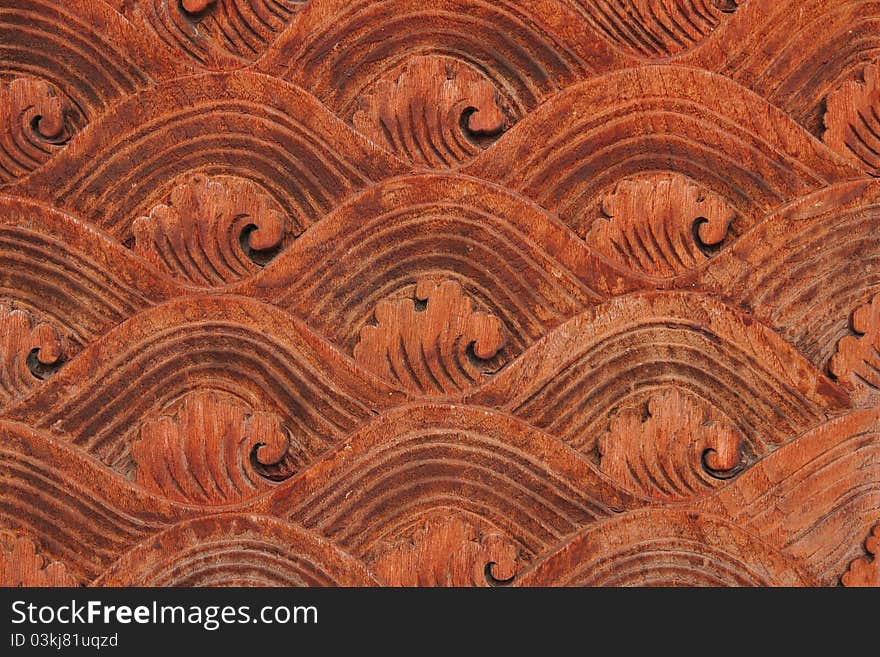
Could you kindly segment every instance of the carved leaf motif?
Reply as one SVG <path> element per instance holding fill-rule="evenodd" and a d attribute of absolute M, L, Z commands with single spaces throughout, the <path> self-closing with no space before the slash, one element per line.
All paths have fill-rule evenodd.
<path fill-rule="evenodd" d="M 862 82 L 850 81 L 843 84 L 828 96 L 824 120 L 825 128 L 823 139 L 830 147 L 857 163 L 872 175 L 880 176 L 880 64 L 874 63 L 865 67 Z"/>
<path fill-rule="evenodd" d="M 40 322 L 27 311 L 0 303 L 0 403 L 12 400 L 22 396 L 41 380 L 50 376 L 61 363 L 68 347 L 66 340 L 48 323 Z"/>
<path fill-rule="evenodd" d="M 448 280 L 438 284 L 423 278 L 416 285 L 415 300 L 425 304 L 424 310 L 418 309 L 413 299 L 384 300 L 375 309 L 376 325 L 368 325 L 361 330 L 359 343 L 354 348 L 354 359 L 367 369 L 416 393 L 426 395 L 441 395 L 465 390 L 478 384 L 486 373 L 481 369 L 479 361 L 488 361 L 497 355 L 505 343 L 500 320 L 494 316 L 475 310 L 473 304 L 456 281 Z"/>
<path fill-rule="evenodd" d="M 880 524 L 877 524 L 865 543 L 866 550 L 870 556 L 860 558 L 853 560 L 848 569 L 841 579 L 842 584 L 847 587 L 880 587 Z"/>
<path fill-rule="evenodd" d="M 220 286 L 241 279 L 258 271 L 272 249 L 280 245 L 284 237 L 284 217 L 277 203 L 250 181 L 224 176 L 210 178 L 198 173 L 173 189 L 168 204 L 160 204 L 152 208 L 148 216 L 140 217 L 134 222 L 135 252 L 181 280 L 202 287 Z"/>
<path fill-rule="evenodd" d="M 46 161 L 70 139 L 74 129 L 73 110 L 66 98 L 53 86 L 45 81 L 28 78 L 18 78 L 0 86 L 0 183 L 4 183 L 19 177 L 33 170 Z"/>
<path fill-rule="evenodd" d="M 598 448 L 601 455 L 600 469 L 618 482 L 636 492 L 660 500 L 682 500 L 694 497 L 721 484 L 723 480 L 735 474 L 742 464 L 742 439 L 736 430 L 713 418 L 702 405 L 675 389 L 653 395 L 647 403 L 647 417 L 643 417 L 642 409 L 635 408 L 625 409 L 612 420 L 609 431 L 599 439 Z"/>
<path fill-rule="evenodd" d="M 114 0 L 113 4 L 132 22 L 144 24 L 167 46 L 203 67 L 211 69 L 224 69 L 235 68 L 255 60 L 287 25 L 307 0 Z"/>
<path fill-rule="evenodd" d="M 670 277 L 692 269 L 708 259 L 707 251 L 723 241 L 736 214 L 726 201 L 714 193 L 702 190 L 685 177 L 676 173 L 621 181 L 602 201 L 602 212 L 605 216 L 594 221 L 585 239 L 590 245 L 610 258 L 635 270 L 659 277 Z"/>
<path fill-rule="evenodd" d="M 373 570 L 387 586 L 487 586 L 511 582 L 522 565 L 516 547 L 512 541 L 499 532 L 479 525 L 458 515 L 436 515 L 422 520 L 410 534 L 389 543 L 370 559 Z"/>
<path fill-rule="evenodd" d="M 605 37 L 624 50 L 638 56 L 655 58 L 666 57 L 686 51 L 698 44 L 718 26 L 727 14 L 733 13 L 744 0 L 575 0 L 575 2 Z"/>
<path fill-rule="evenodd" d="M 360 99 L 360 108 L 352 118 L 354 127 L 366 136 L 412 162 L 434 168 L 446 168 L 467 161 L 481 151 L 488 141 L 493 141 L 509 126 L 510 120 L 500 104 L 496 90 L 490 81 L 468 65 L 454 59 L 443 57 L 419 56 L 408 61 L 395 80 L 383 79 L 376 84 L 373 92 Z"/>
<path fill-rule="evenodd" d="M 839 341 L 836 352 L 830 362 L 829 371 L 840 380 L 855 386 L 854 398 L 859 402 L 869 402 L 880 393 L 880 338 L 880 295 L 875 295 L 870 302 L 858 308 L 853 314 L 851 320 L 852 329 L 857 335 L 844 337 Z"/>
<path fill-rule="evenodd" d="M 3 534 L 0 537 L 0 586 L 9 587 L 71 587 L 80 584 L 63 563 L 48 560 L 39 554 L 36 546 L 30 538 Z"/>
<path fill-rule="evenodd" d="M 141 424 L 139 439 L 132 444 L 131 451 L 136 467 L 136 480 L 142 486 L 173 499 L 199 504 L 216 505 L 242 500 L 271 486 L 270 470 L 291 454 L 291 441 L 274 414 L 263 412 L 250 412 L 241 405 L 211 392 L 198 392 L 187 395 L 175 416 L 164 416 Z"/>

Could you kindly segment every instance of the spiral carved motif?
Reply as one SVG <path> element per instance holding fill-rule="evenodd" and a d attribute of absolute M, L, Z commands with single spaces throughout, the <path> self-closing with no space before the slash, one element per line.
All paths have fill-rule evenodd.
<path fill-rule="evenodd" d="M 39 321 L 27 310 L 0 303 L 0 403 L 9 401 L 23 395 L 38 384 L 40 380 L 48 377 L 62 364 L 66 354 L 70 349 L 65 338 L 51 324 Z"/>
<path fill-rule="evenodd" d="M 489 80 L 458 60 L 450 58 L 416 57 L 407 61 L 396 80 L 382 79 L 375 84 L 375 90 L 361 97 L 360 107 L 353 117 L 353 124 L 361 133 L 416 164 L 433 168 L 448 168 L 470 159 L 498 137 L 512 122 L 505 112 L 498 91 Z"/>
<path fill-rule="evenodd" d="M 627 267 L 658 277 L 670 277 L 701 265 L 719 247 L 728 234 L 736 213 L 721 197 L 699 188 L 680 176 L 663 176 L 656 175 L 648 178 L 622 181 L 601 201 L 601 216 L 594 221 L 585 238 L 588 244 Z"/>
<path fill-rule="evenodd" d="M 375 309 L 376 324 L 366 326 L 361 330 L 359 343 L 354 347 L 354 357 L 357 362 L 417 394 L 436 395 L 461 391 L 478 384 L 486 374 L 478 365 L 491 366 L 490 361 L 498 355 L 505 342 L 501 322 L 493 316 L 473 309 L 472 303 L 456 281 L 444 281 L 438 284 L 423 278 L 416 285 L 414 298 L 380 302 Z M 418 309 L 417 304 L 424 304 L 423 310 Z"/>
<path fill-rule="evenodd" d="M 249 413 L 239 405 L 211 393 L 195 393 L 185 398 L 175 416 L 166 415 L 141 423 L 139 438 L 131 445 L 132 455 L 136 468 L 136 480 L 140 485 L 177 500 L 206 505 L 235 502 L 269 488 L 272 479 L 267 467 L 277 466 L 292 449 L 291 440 L 276 416 L 263 412 Z"/>
<path fill-rule="evenodd" d="M 152 208 L 148 216 L 138 218 L 134 223 L 135 252 L 182 281 L 202 287 L 213 287 L 236 281 L 257 271 L 269 252 L 281 244 L 285 230 L 284 216 L 274 201 L 248 181 L 220 177 L 212 179 L 202 175 L 196 175 L 172 189 L 168 204 L 160 204 Z"/>
<path fill-rule="evenodd" d="M 600 468 L 611 477 L 650 497 L 673 500 L 695 497 L 703 490 L 719 486 L 743 466 L 743 439 L 726 423 L 710 420 L 700 404 L 674 389 L 651 396 L 643 413 L 641 409 L 626 409 L 613 419 L 609 431 L 599 439 L 598 448 L 601 455 Z"/>
<path fill-rule="evenodd" d="M 68 142 L 80 121 L 75 106 L 56 88 L 44 80 L 20 77 L 6 83 L 0 82 L 0 186 L 35 170 Z"/>

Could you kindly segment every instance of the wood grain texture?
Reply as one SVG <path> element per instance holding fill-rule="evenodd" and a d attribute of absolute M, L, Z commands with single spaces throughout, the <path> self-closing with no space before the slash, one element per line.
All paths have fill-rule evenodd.
<path fill-rule="evenodd" d="M 0 0 L 0 584 L 44 586 L 697 586 L 880 586 L 880 1 L 863 0 L 438 0 L 71 0 Z"/>

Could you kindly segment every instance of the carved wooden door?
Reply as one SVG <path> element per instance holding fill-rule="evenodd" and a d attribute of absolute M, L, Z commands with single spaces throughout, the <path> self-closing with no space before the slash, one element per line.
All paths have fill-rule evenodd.
<path fill-rule="evenodd" d="M 877 585 L 880 579 L 880 148 L 880 2 L 843 0 L 133 0 L 0 0 L 0 570 L 4 584 L 183 585 Z"/>

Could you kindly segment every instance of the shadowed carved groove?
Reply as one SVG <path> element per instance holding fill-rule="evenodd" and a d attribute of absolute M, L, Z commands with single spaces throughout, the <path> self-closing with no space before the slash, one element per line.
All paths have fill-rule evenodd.
<path fill-rule="evenodd" d="M 517 190 L 559 216 L 576 231 L 592 219 L 584 217 L 594 198 L 624 177 L 669 172 L 682 175 L 726 201 L 741 217 L 737 233 L 744 231 L 771 209 L 829 184 L 859 177 L 859 170 L 809 134 L 786 115 L 741 86 L 717 74 L 679 67 L 657 65 L 609 73 L 565 89 L 520 121 L 496 143 L 466 166 L 463 171 Z"/>
<path fill-rule="evenodd" d="M 255 296 L 304 318 L 315 330 L 351 352 L 363 327 L 370 322 L 379 303 L 396 295 L 413 297 L 419 279 L 456 281 L 480 311 L 497 318 L 504 327 L 505 357 L 512 358 L 563 320 L 602 300 L 611 291 L 619 292 L 646 284 L 640 278 L 597 254 L 549 214 L 509 192 L 484 182 L 456 175 L 422 174 L 393 179 L 373 187 L 348 201 L 303 234 L 260 273 L 233 288 L 236 294 Z"/>
<path fill-rule="evenodd" d="M 586 454 L 594 454 L 596 440 L 607 428 L 607 418 L 613 410 L 646 402 L 658 388 L 677 387 L 730 419 L 752 454 L 761 455 L 799 434 L 850 403 L 846 392 L 771 331 L 740 312 L 708 297 L 688 293 L 657 292 L 623 296 L 586 312 L 560 326 L 468 397 L 468 402 L 501 407 Z"/>
<path fill-rule="evenodd" d="M 575 10 L 559 0 L 525 6 L 513 0 L 501 0 L 490 3 L 474 0 L 437 0 L 427 7 L 403 0 L 376 3 L 369 0 L 324 0 L 308 4 L 289 28 L 274 43 L 257 65 L 258 69 L 292 81 L 316 96 L 339 116 L 350 116 L 356 109 L 358 98 L 369 92 L 376 82 L 390 75 L 414 55 L 431 54 L 458 60 L 488 77 L 518 117 L 524 115 L 552 93 L 599 70 L 626 65 L 632 61 L 595 36 L 595 30 L 580 19 Z"/>
<path fill-rule="evenodd" d="M 748 0 L 700 46 L 677 58 L 678 63 L 713 70 L 751 89 L 770 103 L 780 108 L 816 137 L 821 136 L 827 96 L 842 84 L 858 79 L 866 64 L 877 61 L 880 51 L 880 2 L 874 0 Z"/>
<path fill-rule="evenodd" d="M 646 501 L 627 492 L 557 440 L 505 415 L 468 406 L 431 404 L 390 410 L 355 432 L 333 452 L 271 492 L 264 508 L 320 532 L 359 557 L 374 553 L 383 542 L 392 541 L 433 511 L 464 514 L 492 526 L 521 548 L 523 558 L 531 558 L 576 529 L 625 509 L 641 507 Z M 502 581 L 509 572 L 500 565 L 495 576 Z"/>
<path fill-rule="evenodd" d="M 119 100 L 156 80 L 164 79 L 187 72 L 187 67 L 154 39 L 150 38 L 148 31 L 139 29 L 126 20 L 108 4 L 91 0 L 67 0 L 61 5 L 53 0 L 0 0 L 0 78 L 28 76 L 42 80 L 60 91 L 84 119 L 93 119 Z"/>
<path fill-rule="evenodd" d="M 644 510 L 629 513 L 578 533 L 535 565 L 520 581 L 521 585 L 540 586 L 811 586 L 813 581 L 783 554 L 730 523 L 712 517 L 672 510 Z"/>
<path fill-rule="evenodd" d="M 701 270 L 679 277 L 675 283 L 680 287 L 703 286 L 749 312 L 795 346 L 818 367 L 826 368 L 840 340 L 851 333 L 848 321 L 854 309 L 880 290 L 880 236 L 876 229 L 880 211 L 880 186 L 869 179 L 832 186 L 801 198 L 766 216 L 761 223 L 729 248 L 716 255 Z"/>
<path fill-rule="evenodd" d="M 242 71 L 185 77 L 170 81 L 133 95 L 111 109 L 73 138 L 63 152 L 14 188 L 18 193 L 44 200 L 92 222 L 124 242 L 132 237 L 132 222 L 168 198 L 182 176 L 199 173 L 209 176 L 233 176 L 250 180 L 277 201 L 294 235 L 319 218 L 346 196 L 374 181 L 402 173 L 406 165 L 335 117 L 309 94 L 277 79 Z"/>
<path fill-rule="evenodd" d="M 732 14 L 746 0 L 570 0 L 580 10 L 589 22 L 596 26 L 604 37 L 621 49 L 638 57 L 653 58 L 669 57 L 686 51 L 698 44 L 715 30 L 728 14 Z"/>
<path fill-rule="evenodd" d="M 56 431 L 124 474 L 133 469 L 129 450 L 141 422 L 162 414 L 173 403 L 193 390 L 211 390 L 237 398 L 245 407 L 276 414 L 296 439 L 298 450 L 285 455 L 285 467 L 296 470 L 303 459 L 313 458 L 367 417 L 372 410 L 402 402 L 404 394 L 359 368 L 284 312 L 251 300 L 235 296 L 201 297 L 194 306 L 186 298 L 153 308 L 108 332 L 31 395 L 9 408 L 7 416 Z M 66 400 L 56 405 L 57 413 L 44 412 L 47 398 Z M 266 325 L 274 327 L 270 335 L 263 330 Z"/>
<path fill-rule="evenodd" d="M 109 566 L 134 545 L 179 520 L 199 513 L 198 507 L 187 507 L 152 494 L 121 475 L 110 470 L 81 450 L 44 432 L 4 420 L 0 425 L 0 479 L 3 483 L 4 494 L 0 496 L 0 526 L 33 538 L 64 563 L 78 581 L 89 581 Z"/>
<path fill-rule="evenodd" d="M 74 217 L 57 211 L 46 204 L 14 197 L 0 196 L 0 289 L 6 302 L 29 310 L 57 328 L 76 350 L 99 337 L 113 326 L 156 302 L 181 294 L 182 290 L 175 282 L 141 260 L 133 257 L 130 251 L 109 238 L 105 233 Z"/>
<path fill-rule="evenodd" d="M 836 585 L 852 560 L 862 555 L 865 529 L 877 523 L 880 506 L 880 412 L 873 410 L 850 412 L 803 434 L 753 465 L 715 494 L 699 502 L 695 508 L 696 512 L 723 516 L 751 534 L 776 546 L 790 558 L 796 561 L 823 586 Z"/>
<path fill-rule="evenodd" d="M 208 516 L 176 525 L 136 547 L 93 582 L 95 586 L 373 586 L 378 584 L 362 564 L 330 543 L 294 525 L 272 518 L 254 515 L 225 514 L 218 516 Z"/>

